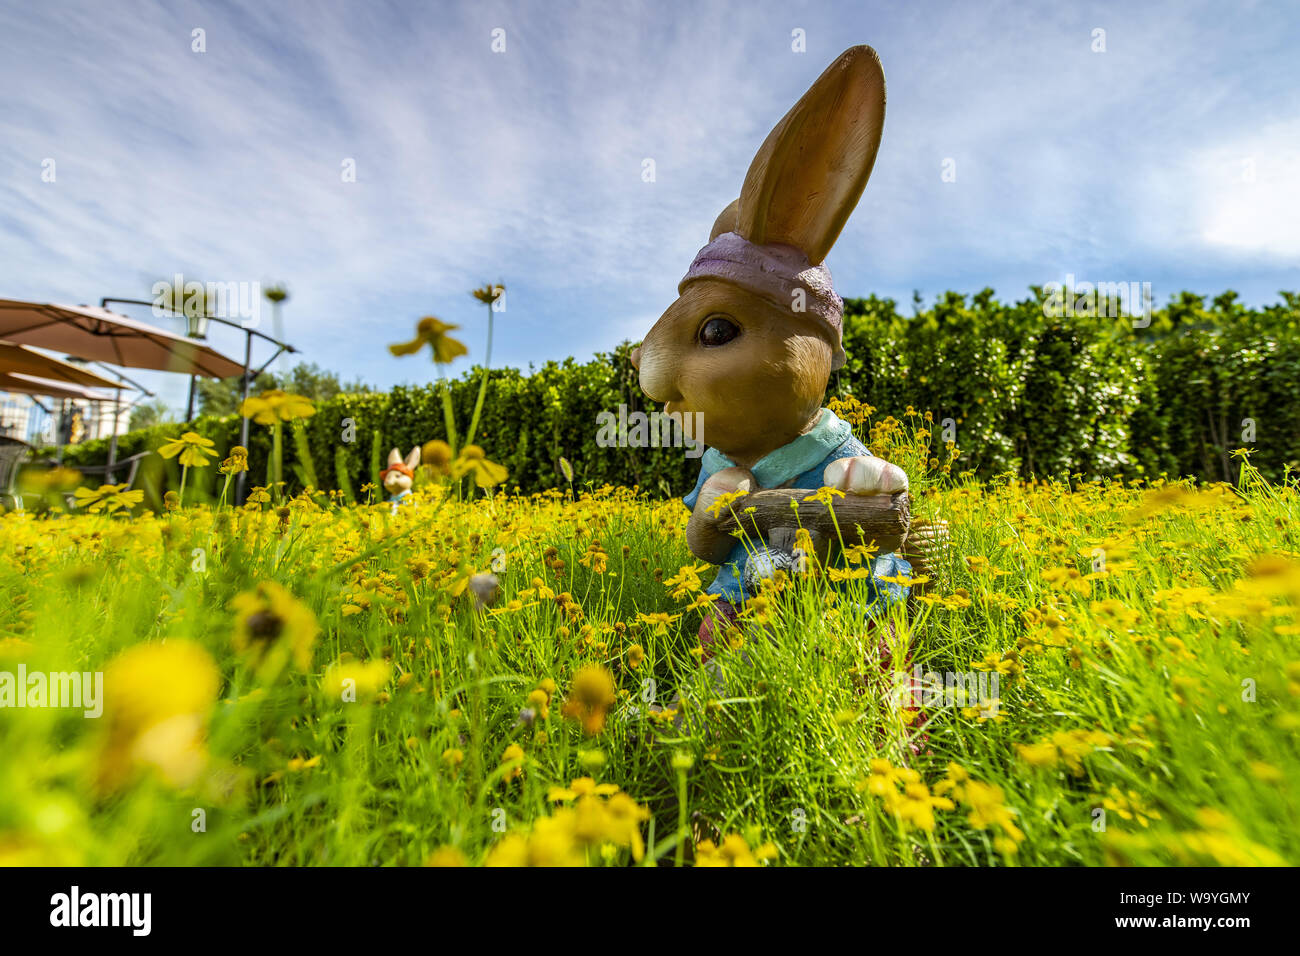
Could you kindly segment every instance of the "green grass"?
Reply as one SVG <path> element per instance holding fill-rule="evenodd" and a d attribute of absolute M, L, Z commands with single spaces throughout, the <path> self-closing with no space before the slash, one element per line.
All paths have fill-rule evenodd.
<path fill-rule="evenodd" d="M 1041 865 L 1294 863 L 1300 858 L 1298 729 L 1300 725 L 1300 552 L 1294 536 L 1297 491 L 1256 481 L 1247 466 L 1242 490 L 959 483 L 926 492 L 919 510 L 950 521 L 953 543 L 923 598 L 894 613 L 896 671 L 911 639 L 914 664 L 937 673 L 1001 669 L 996 718 L 960 707 L 930 706 L 923 740 L 891 704 L 877 649 L 884 630 L 863 620 L 861 585 L 811 577 L 770 596 L 769 620 L 748 619 L 738 648 L 720 648 L 714 669 L 699 665 L 698 617 L 662 583 L 689 564 L 683 507 L 609 489 L 571 501 L 557 494 L 402 507 L 336 506 L 299 497 L 285 511 L 191 508 L 158 516 L 5 514 L 0 522 L 0 671 L 105 671 L 123 651 L 143 643 L 193 641 L 208 652 L 218 677 L 214 698 L 203 702 L 201 675 L 124 664 L 109 672 L 104 717 L 93 721 L 70 709 L 0 709 L 0 862 L 92 864 L 417 865 L 448 845 L 476 864 L 508 835 L 527 836 L 563 803 L 547 796 L 583 775 L 618 786 L 648 810 L 645 863 L 692 862 L 700 842 L 740 833 L 750 848 L 773 844 L 780 865 Z M 237 596 L 278 581 L 318 629 L 306 664 L 264 669 L 236 649 Z M 600 732 L 590 736 L 562 711 L 576 671 L 588 663 L 608 667 L 619 695 Z M 351 703 L 330 692 L 327 667 L 387 660 L 384 683 Z M 503 592 L 489 612 L 477 609 L 465 578 L 490 569 L 495 553 Z M 631 850 L 596 839 L 577 849 L 588 862 L 630 863 Z M 141 743 L 164 700 L 199 698 L 162 714 L 193 721 Z M 682 725 L 648 716 L 647 698 L 665 704 L 685 697 Z M 549 678 L 557 687 L 543 717 L 528 696 Z M 957 802 L 935 804 L 933 830 L 914 811 L 934 794 Z M 982 786 L 945 787 L 953 763 Z M 313 630 L 290 622 L 266 648 Z M 577 608 L 534 593 L 534 578 Z M 511 743 L 523 748 L 523 761 L 501 762 Z M 634 669 L 627 654 L 635 643 L 646 656 Z"/>

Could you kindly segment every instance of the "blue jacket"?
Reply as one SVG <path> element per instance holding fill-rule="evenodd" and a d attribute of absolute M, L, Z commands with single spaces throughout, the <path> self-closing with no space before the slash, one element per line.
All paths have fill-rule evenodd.
<path fill-rule="evenodd" d="M 823 471 L 832 462 L 846 457 L 869 456 L 870 452 L 852 433 L 851 426 L 828 409 L 823 409 L 821 417 L 813 429 L 765 456 L 750 469 L 761 488 L 792 487 L 816 490 L 824 486 Z M 897 584 L 877 580 L 881 576 L 894 576 L 911 573 L 910 563 L 897 554 L 877 555 L 872 577 L 866 581 L 872 590 L 872 610 L 907 598 L 907 589 Z M 741 604 L 747 598 L 742 583 L 749 552 L 744 542 L 739 540 L 705 592 L 718 595 L 734 604 Z M 682 499 L 687 507 L 693 510 L 704 482 L 716 472 L 735 464 L 714 448 L 708 448 L 702 457 L 700 474 L 694 489 Z"/>

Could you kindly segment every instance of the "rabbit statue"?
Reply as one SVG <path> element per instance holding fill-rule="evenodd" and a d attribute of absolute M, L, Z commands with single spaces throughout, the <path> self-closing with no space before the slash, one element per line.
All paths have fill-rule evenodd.
<path fill-rule="evenodd" d="M 679 286 L 679 294 L 631 355 L 643 392 L 687 423 L 702 422 L 710 438 L 696 486 L 683 500 L 691 512 L 686 535 L 693 555 L 721 568 L 706 592 L 719 596 L 699 631 L 707 651 L 714 627 L 735 622 L 737 606 L 754 593 L 757 575 L 745 573 L 751 559 L 759 572 L 783 565 L 782 559 L 735 538 L 725 510 L 708 511 L 720 495 L 764 489 L 818 489 L 826 485 L 852 496 L 893 496 L 908 490 L 908 478 L 900 468 L 871 455 L 843 420 L 822 405 L 830 374 L 847 361 L 842 344 L 842 302 L 823 263 L 867 184 L 880 141 L 885 109 L 885 81 L 877 54 L 868 46 L 854 46 L 839 56 L 769 134 L 749 167 L 738 198 L 724 209 Z M 876 558 L 875 576 L 905 574 L 911 567 L 896 553 Z M 903 587 L 873 580 L 876 598 L 888 602 L 906 597 Z"/>
<path fill-rule="evenodd" d="M 379 475 L 395 515 L 399 506 L 409 502 L 414 479 L 415 469 L 419 466 L 421 458 L 421 448 L 417 444 L 404 461 L 398 448 L 392 448 L 388 457 L 387 466 Z"/>

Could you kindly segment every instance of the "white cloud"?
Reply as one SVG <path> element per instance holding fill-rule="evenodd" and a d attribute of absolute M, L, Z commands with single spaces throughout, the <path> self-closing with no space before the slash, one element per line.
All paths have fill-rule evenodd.
<path fill-rule="evenodd" d="M 1294 262 L 1300 250 L 1300 121 L 1291 120 L 1273 125 L 1241 140 L 1207 149 L 1194 158 L 1193 165 L 1199 175 L 1197 188 L 1203 200 L 1199 208 L 1200 236 L 1206 243 L 1235 252 Z"/>
<path fill-rule="evenodd" d="M 1297 124 L 1277 122 L 1296 91 L 1282 76 L 1297 34 L 1293 16 L 1265 6 L 1226 25 L 1207 7 L 1164 4 L 1135 11 L 1118 3 L 1088 11 L 946 5 L 876 10 L 848 1 L 798 9 L 727 2 L 549 5 L 136 2 L 123 14 L 86 0 L 0 10 L 0 235 L 6 237 L 0 296 L 91 302 L 104 295 L 142 295 L 158 275 L 289 283 L 288 333 L 310 361 L 382 384 L 431 375 L 427 363 L 392 359 L 384 348 L 430 311 L 465 327 L 473 358 L 481 347 L 481 308 L 465 292 L 500 278 L 511 287 L 509 314 L 499 325 L 498 360 L 517 365 L 608 349 L 623 337 L 639 338 L 668 303 L 718 211 L 736 195 L 755 147 L 828 61 L 850 42 L 871 42 L 881 52 L 891 92 L 883 146 L 863 201 L 828 261 L 845 295 L 996 286 L 1004 298 L 1061 275 L 1180 274 L 1188 286 L 1257 256 L 1246 298 L 1265 298 L 1289 281 L 1280 257 L 1295 254 Z M 1244 151 L 1259 158 L 1256 183 L 1240 190 L 1215 178 Z M 1090 53 L 1091 28 L 1107 28 L 1107 53 Z M 809 52 L 790 53 L 792 27 L 807 30 Z M 507 53 L 490 52 L 492 28 L 507 29 Z M 958 182 L 939 181 L 943 158 L 957 159 Z M 340 182 L 340 163 L 355 158 L 359 182 Z M 57 160 L 57 183 L 41 182 L 40 161 Z M 207 53 L 190 52 L 193 28 L 206 29 Z M 655 159 L 656 183 L 641 182 L 641 161 Z M 214 345 L 237 353 L 237 334 L 214 339 Z"/>

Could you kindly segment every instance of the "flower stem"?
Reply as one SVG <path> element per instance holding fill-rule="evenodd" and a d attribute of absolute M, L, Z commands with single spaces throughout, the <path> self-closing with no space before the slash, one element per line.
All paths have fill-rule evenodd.
<path fill-rule="evenodd" d="M 687 779 L 685 770 L 680 768 L 677 773 L 678 795 L 678 839 L 674 857 L 674 865 L 679 868 L 684 865 L 685 844 L 688 833 L 687 822 Z"/>
<path fill-rule="evenodd" d="M 475 406 L 465 440 L 467 445 L 472 444 L 480 418 L 489 378 L 493 337 L 494 312 L 491 301 L 488 305 L 489 317 L 487 341 L 485 362 Z"/>
<path fill-rule="evenodd" d="M 456 457 L 458 443 L 453 410 L 451 402 L 450 389 L 442 365 L 439 363 L 440 383 L 440 390 L 444 414 L 444 420 L 448 441 L 453 459 Z"/>
<path fill-rule="evenodd" d="M 282 426 L 278 416 L 273 426 L 273 473 L 271 477 L 272 491 L 276 501 L 280 501 L 280 483 L 282 479 Z"/>

